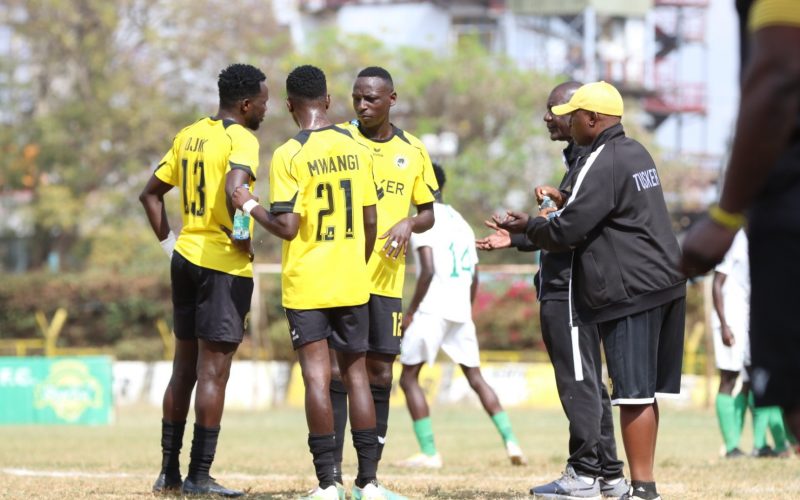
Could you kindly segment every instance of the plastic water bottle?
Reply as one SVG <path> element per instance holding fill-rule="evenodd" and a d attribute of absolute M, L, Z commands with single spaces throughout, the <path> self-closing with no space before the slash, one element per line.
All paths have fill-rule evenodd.
<path fill-rule="evenodd" d="M 250 222 L 250 216 L 245 213 L 242 209 L 236 209 L 233 221 L 233 225 L 232 238 L 238 240 L 245 240 L 250 238 L 249 228 Z M 243 184 L 241 188 L 249 189 L 249 184 Z"/>
<path fill-rule="evenodd" d="M 556 204 L 549 196 L 545 195 L 542 199 L 540 206 L 540 210 L 547 208 L 557 208 Z M 547 214 L 547 219 L 549 220 L 554 218 L 557 216 L 557 212 L 554 211 Z"/>

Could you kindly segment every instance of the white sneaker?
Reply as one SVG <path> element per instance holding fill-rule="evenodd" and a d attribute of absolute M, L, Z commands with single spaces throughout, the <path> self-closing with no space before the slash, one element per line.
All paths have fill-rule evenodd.
<path fill-rule="evenodd" d="M 422 453 L 418 453 L 396 464 L 398 467 L 414 468 L 418 468 L 441 469 L 443 464 L 441 456 L 438 452 L 431 456 Z"/>
<path fill-rule="evenodd" d="M 315 489 L 310 491 L 307 495 L 299 497 L 299 500 L 339 500 L 339 493 L 335 484 L 323 489 L 319 486 Z"/>
<path fill-rule="evenodd" d="M 373 481 L 361 488 L 354 485 L 352 492 L 352 500 L 408 500 L 407 497 L 391 491 Z"/>
<path fill-rule="evenodd" d="M 521 466 L 527 465 L 527 460 L 519 445 L 516 443 L 509 440 L 506 444 L 506 448 L 507 454 L 512 464 L 512 465 Z"/>

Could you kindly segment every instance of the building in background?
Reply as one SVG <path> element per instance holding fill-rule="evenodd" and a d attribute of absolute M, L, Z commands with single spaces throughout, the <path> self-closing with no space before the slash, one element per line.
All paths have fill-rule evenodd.
<path fill-rule="evenodd" d="M 728 0 L 458 0 L 408 1 L 365 0 L 274 0 L 274 6 L 279 22 L 289 27 L 294 44 L 301 50 L 313 32 L 323 27 L 334 26 L 344 33 L 371 35 L 389 46 L 411 46 L 446 53 L 457 49 L 461 41 L 467 38 L 480 41 L 490 52 L 505 55 L 522 67 L 582 81 L 605 80 L 617 85 L 626 97 L 639 100 L 645 114 L 636 118 L 652 131 L 666 158 L 698 170 L 695 185 L 683 190 L 698 198 L 688 204 L 700 206 L 714 193 L 714 183 L 724 160 L 736 112 L 738 89 L 737 25 L 733 3 Z M 436 154 L 437 138 L 429 138 L 432 151 Z"/>

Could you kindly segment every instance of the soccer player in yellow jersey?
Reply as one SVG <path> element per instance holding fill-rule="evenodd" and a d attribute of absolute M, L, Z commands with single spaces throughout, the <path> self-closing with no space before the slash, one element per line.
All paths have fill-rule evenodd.
<path fill-rule="evenodd" d="M 368 306 L 370 283 L 367 267 L 377 235 L 376 208 L 379 193 L 373 178 L 372 154 L 368 148 L 354 140 L 350 132 L 333 124 L 326 114 L 330 102 L 324 73 L 317 67 L 305 65 L 293 70 L 286 79 L 287 107 L 301 131 L 275 151 L 270 168 L 270 210 L 260 206 L 246 189 L 236 189 L 234 206 L 241 207 L 270 232 L 284 239 L 282 257 L 282 302 L 286 312 L 292 343 L 297 352 L 305 386 L 305 409 L 309 429 L 308 442 L 319 484 L 305 499 L 336 500 L 346 492 L 334 482 L 334 458 L 335 440 L 329 388 L 331 374 L 328 347 L 334 348 L 349 395 L 353 441 L 358 457 L 358 473 L 352 493 L 354 499 L 385 499 L 388 492 L 376 482 L 378 440 L 375 425 L 375 415 L 365 364 L 369 324 Z"/>
<path fill-rule="evenodd" d="M 748 232 L 751 287 L 750 330 L 751 365 L 751 383 L 756 406 L 780 405 L 795 436 L 800 436 L 800 393 L 797 389 L 797 381 L 800 376 L 800 331 L 795 313 L 797 284 L 800 279 L 800 264 L 797 259 L 800 247 L 800 49 L 800 3 L 796 0 L 738 0 L 737 5 L 741 21 L 742 81 L 740 109 L 728 168 L 719 201 L 689 232 L 684 242 L 682 269 L 689 276 L 705 273 L 722 260 L 741 226 L 747 221 Z"/>
<path fill-rule="evenodd" d="M 367 67 L 358 74 L 353 86 L 352 97 L 356 119 L 344 125 L 360 142 L 368 146 L 375 159 L 374 176 L 384 195 L 378 202 L 378 238 L 368 265 L 371 284 L 369 304 L 370 325 L 367 367 L 375 408 L 379 445 L 378 456 L 380 460 L 387 432 L 392 376 L 392 365 L 399 354 L 402 337 L 402 297 L 407 246 L 412 232 L 418 233 L 430 229 L 434 222 L 433 201 L 438 188 L 429 156 L 426 149 L 419 139 L 391 123 L 390 110 L 397 98 L 392 78 L 388 71 L 380 67 Z M 337 441 L 337 481 L 341 481 L 341 467 L 344 433 L 347 420 L 346 393 L 334 363 L 334 371 L 331 389 Z M 417 206 L 417 215 L 409 216 L 410 205 Z"/>
<path fill-rule="evenodd" d="M 266 113 L 268 96 L 265 74 L 251 65 L 235 64 L 223 70 L 218 77 L 219 109 L 215 116 L 201 119 L 180 131 L 139 196 L 152 228 L 171 260 L 172 297 L 174 309 L 175 354 L 172 375 L 164 395 L 161 441 L 162 447 L 162 469 L 152 489 L 157 493 L 182 491 L 185 495 L 212 494 L 228 497 L 240 497 L 244 493 L 218 485 L 209 475 L 217 444 L 228 377 L 233 356 L 242 340 L 250 308 L 253 287 L 250 240 L 234 241 L 229 238 L 234 210 L 230 197 L 237 186 L 254 183 L 259 159 L 259 144 L 252 131 L 257 130 Z M 192 392 L 196 384 L 195 421 L 188 476 L 181 482 L 179 456 Z M 180 190 L 183 226 L 176 241 L 167 219 L 163 196 L 175 186 Z"/>

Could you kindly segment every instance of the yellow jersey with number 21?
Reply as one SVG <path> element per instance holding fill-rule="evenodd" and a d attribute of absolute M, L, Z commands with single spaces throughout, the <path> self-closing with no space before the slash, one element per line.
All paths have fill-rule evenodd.
<path fill-rule="evenodd" d="M 282 259 L 282 302 L 284 307 L 294 309 L 315 309 L 361 305 L 369 300 L 369 281 L 365 256 L 366 239 L 363 222 L 363 207 L 376 204 L 378 194 L 372 174 L 372 157 L 368 149 L 354 140 L 349 132 L 334 125 L 314 130 L 304 130 L 278 148 L 273 155 L 270 171 L 270 212 L 274 214 L 293 212 L 300 215 L 300 228 L 294 240 L 283 242 Z"/>

